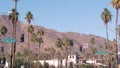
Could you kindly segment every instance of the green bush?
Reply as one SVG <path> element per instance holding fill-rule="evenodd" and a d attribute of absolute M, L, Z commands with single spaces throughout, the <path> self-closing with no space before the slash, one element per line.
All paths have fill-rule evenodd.
<path fill-rule="evenodd" d="M 94 67 L 90 64 L 78 64 L 74 66 L 76 66 L 76 68 L 92 68 Z"/>
<path fill-rule="evenodd" d="M 21 67 L 24 63 L 22 59 L 15 59 L 15 61 L 14 68 L 21 68 Z"/>

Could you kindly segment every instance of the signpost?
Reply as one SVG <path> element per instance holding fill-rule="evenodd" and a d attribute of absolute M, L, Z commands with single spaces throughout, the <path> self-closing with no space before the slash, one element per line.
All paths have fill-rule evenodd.
<path fill-rule="evenodd" d="M 102 55 L 104 55 L 108 53 L 105 51 L 98 51 L 97 54 Z"/>
<path fill-rule="evenodd" d="M 12 38 L 4 38 L 3 37 L 2 42 L 8 43 L 12 43 L 16 42 L 16 39 Z"/>

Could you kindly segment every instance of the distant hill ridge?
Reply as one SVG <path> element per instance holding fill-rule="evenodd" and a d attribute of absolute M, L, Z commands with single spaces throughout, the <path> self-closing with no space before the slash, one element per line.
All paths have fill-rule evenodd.
<path fill-rule="evenodd" d="M 34 26 L 35 32 L 39 29 L 43 29 L 45 31 L 45 35 L 43 37 L 44 42 L 41 46 L 41 51 L 44 51 L 44 48 L 51 47 L 55 47 L 55 40 L 58 38 L 62 38 L 67 37 L 72 39 L 74 43 L 73 49 L 72 47 L 73 52 L 78 52 L 80 47 L 80 45 L 84 44 L 82 43 L 88 43 L 88 45 L 91 38 L 95 38 L 96 42 L 95 40 L 95 45 L 98 46 L 105 45 L 105 43 L 106 39 L 102 37 L 93 35 L 92 34 L 86 35 L 88 34 L 82 34 L 74 32 L 58 32 L 54 30 L 45 28 L 40 26 Z M 24 22 L 19 21 L 17 24 L 17 51 L 21 51 L 25 48 L 27 47 L 27 42 L 28 40 L 27 33 L 28 35 L 27 30 L 27 24 L 22 23 Z M 6 26 L 8 30 L 8 34 L 7 32 L 6 37 L 11 37 L 12 35 L 12 26 L 11 21 L 10 21 L 8 16 L 6 15 L 1 15 L 0 18 L 0 29 L 2 26 Z M 25 42 L 21 43 L 20 42 L 20 35 L 23 31 L 25 35 Z M 38 48 L 37 44 L 38 46 L 37 42 L 34 47 L 34 44 L 31 42 L 30 41 L 32 51 L 33 50 L 37 50 Z M 10 50 L 11 45 L 10 43 L 6 43 L 5 46 L 6 46 L 5 50 L 6 48 L 7 52 L 10 52 L 11 48 Z M 1 34 L 0 36 L 2 36 Z M 1 41 L 0 43 L 2 43 Z M 2 46 L 1 44 L 0 46 Z"/>

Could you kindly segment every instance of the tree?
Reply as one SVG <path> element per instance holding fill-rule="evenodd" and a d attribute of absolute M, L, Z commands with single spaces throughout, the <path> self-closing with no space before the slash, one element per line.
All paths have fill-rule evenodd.
<path fill-rule="evenodd" d="M 90 44 L 93 45 L 95 44 L 95 38 L 92 37 L 90 40 Z"/>
<path fill-rule="evenodd" d="M 37 38 L 37 41 L 39 44 L 38 48 L 39 46 L 39 57 L 40 57 L 40 47 L 42 42 L 43 44 L 43 38 L 41 37 L 39 38 Z M 39 59 L 40 59 L 40 58 L 39 58 Z"/>
<path fill-rule="evenodd" d="M 44 35 L 44 31 L 42 29 L 38 29 L 37 34 L 39 36 L 40 36 Z"/>
<path fill-rule="evenodd" d="M 40 48 L 42 42 L 43 44 L 43 40 L 42 35 L 44 35 L 44 31 L 41 29 L 40 28 L 37 32 L 37 41 L 39 45 L 39 57 L 40 57 Z M 39 59 L 40 59 L 40 58 L 39 58 Z"/>
<path fill-rule="evenodd" d="M 108 23 L 111 19 L 111 15 L 112 16 L 110 11 L 106 8 L 105 7 L 102 13 L 101 12 L 101 17 L 106 27 L 106 35 L 108 43 L 109 44 L 108 32 Z M 109 45 L 109 46 L 110 46 L 111 45 Z"/>
<path fill-rule="evenodd" d="M 28 43 L 29 53 L 28 62 L 29 62 L 28 66 L 29 68 L 30 60 L 30 51 L 29 38 L 29 33 L 32 33 L 34 30 L 32 25 L 30 25 L 31 23 L 32 18 L 33 20 L 33 16 L 31 12 L 29 11 L 28 11 L 25 17 L 26 21 L 27 19 L 28 25 Z"/>
<path fill-rule="evenodd" d="M 31 12 L 29 11 L 28 11 L 25 17 L 25 18 L 27 21 L 29 25 L 31 22 L 32 19 L 33 21 L 33 16 Z"/>
<path fill-rule="evenodd" d="M 92 46 L 91 46 L 91 51 L 93 55 L 93 61 L 94 61 L 94 55 L 96 51 L 96 48 Z M 95 44 L 95 38 L 92 37 L 90 40 L 90 44 L 93 45 Z M 94 68 L 94 65 L 93 65 L 93 68 Z M 94 63 L 93 63 L 94 64 Z"/>
<path fill-rule="evenodd" d="M 44 51 L 48 51 L 51 56 L 51 59 L 53 59 L 54 54 L 55 56 L 56 51 L 54 47 L 49 47 L 44 49 L 46 50 Z"/>
<path fill-rule="evenodd" d="M 11 12 L 9 16 L 10 21 L 11 19 L 13 30 L 12 29 L 13 34 L 13 38 L 17 39 L 16 38 L 16 23 L 18 22 L 18 18 L 19 12 L 18 14 L 16 7 L 17 9 L 17 0 L 15 0 L 15 8 L 11 10 Z M 16 43 L 15 41 L 12 45 L 11 50 L 11 68 L 14 68 L 14 61 L 16 48 Z"/>
<path fill-rule="evenodd" d="M 59 63 L 61 55 L 60 54 L 60 48 L 62 48 L 63 43 L 61 39 L 59 38 L 55 41 L 55 45 L 58 49 L 58 54 L 57 52 L 58 56 L 58 68 L 60 68 L 60 64 L 59 66 L 60 63 Z M 62 64 L 62 63 L 61 62 L 61 64 Z"/>
<path fill-rule="evenodd" d="M 118 68 L 118 33 L 117 35 L 118 29 L 118 10 L 120 7 L 120 0 L 112 0 L 111 3 L 111 4 L 113 7 L 114 9 L 115 7 L 116 13 L 116 68 Z"/>
<path fill-rule="evenodd" d="M 31 24 L 28 29 L 28 31 L 31 35 L 34 31 L 34 28 Z"/>
<path fill-rule="evenodd" d="M 70 38 L 65 38 L 63 41 L 63 46 L 66 52 L 66 68 L 68 68 L 68 47 L 73 46 L 73 40 L 69 39 Z"/>
<path fill-rule="evenodd" d="M 32 33 L 32 37 L 31 40 L 34 44 L 34 46 L 37 39 L 37 35 L 34 33 Z"/>
<path fill-rule="evenodd" d="M 0 28 L 0 32 L 3 36 L 4 35 L 7 33 L 8 29 L 4 26 L 2 26 L 1 30 Z"/>

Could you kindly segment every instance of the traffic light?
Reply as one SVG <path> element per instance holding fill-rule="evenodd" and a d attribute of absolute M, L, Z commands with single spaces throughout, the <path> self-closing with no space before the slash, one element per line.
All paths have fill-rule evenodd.
<path fill-rule="evenodd" d="M 22 33 L 20 37 L 20 42 L 24 42 L 24 33 Z"/>

